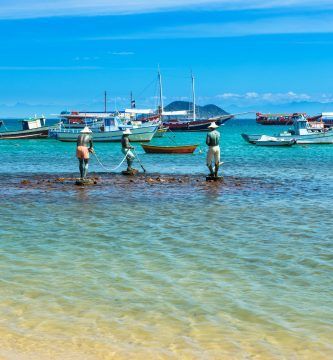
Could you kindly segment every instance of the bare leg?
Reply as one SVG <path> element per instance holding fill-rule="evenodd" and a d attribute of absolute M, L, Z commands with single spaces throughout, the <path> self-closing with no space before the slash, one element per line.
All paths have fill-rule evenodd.
<path fill-rule="evenodd" d="M 210 171 L 210 176 L 214 176 L 214 171 L 212 165 L 212 164 L 208 165 L 207 165 Z"/>
<path fill-rule="evenodd" d="M 132 165 L 133 161 L 132 157 L 128 156 L 127 155 L 126 161 L 127 159 L 127 171 L 131 171 L 132 169 Z"/>
<path fill-rule="evenodd" d="M 84 159 L 83 175 L 83 178 L 86 178 L 87 176 L 88 169 L 88 165 L 89 159 Z"/>
<path fill-rule="evenodd" d="M 215 166 L 215 174 L 214 175 L 216 179 L 218 177 L 219 163 L 216 163 Z"/>
<path fill-rule="evenodd" d="M 79 163 L 80 177 L 82 179 L 84 175 L 84 161 L 83 159 L 79 159 Z"/>

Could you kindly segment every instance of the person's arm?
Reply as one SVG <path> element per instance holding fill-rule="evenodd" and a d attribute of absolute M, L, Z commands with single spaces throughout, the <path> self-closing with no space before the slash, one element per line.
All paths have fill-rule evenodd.
<path fill-rule="evenodd" d="M 93 152 L 93 141 L 91 136 L 90 135 L 89 144 L 89 151 L 92 152 Z"/>
<path fill-rule="evenodd" d="M 206 139 L 206 143 L 209 147 L 210 145 L 210 136 L 208 133 Z"/>

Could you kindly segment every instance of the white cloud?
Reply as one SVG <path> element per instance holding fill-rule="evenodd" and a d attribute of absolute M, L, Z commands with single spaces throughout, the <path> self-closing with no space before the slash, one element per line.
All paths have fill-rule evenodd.
<path fill-rule="evenodd" d="M 86 16 L 141 13 L 186 9 L 194 10 L 199 9 L 236 10 L 247 9 L 283 8 L 295 7 L 299 6 L 303 8 L 307 7 L 324 8 L 333 8 L 332 0 L 160 0 L 156 1 L 146 0 L 125 0 L 121 1 L 117 0 L 46 0 L 1 0 L 0 15 L 0 19 L 34 18 L 43 17 L 66 16 Z"/>
<path fill-rule="evenodd" d="M 236 37 L 260 35 L 271 34 L 287 34 L 322 33 L 333 33 L 333 13 L 328 13 L 324 15 L 300 16 L 272 16 L 259 19 L 240 21 L 226 21 L 219 23 L 210 23 L 192 24 L 179 26 L 155 28 L 145 32 L 123 33 L 120 35 L 115 35 L 87 38 L 81 40 L 93 40 L 91 41 L 106 40 L 137 39 L 155 39 L 190 38 L 217 38 Z"/>
<path fill-rule="evenodd" d="M 52 71 L 58 71 L 77 70 L 98 70 L 102 69 L 101 67 L 91 66 L 0 66 L 0 71 Z"/>
<path fill-rule="evenodd" d="M 239 94 L 233 93 L 222 93 L 224 94 L 220 94 L 216 96 L 217 98 L 222 99 L 235 99 L 242 98 L 243 96 Z"/>
<path fill-rule="evenodd" d="M 135 55 L 135 53 L 130 51 L 123 51 L 119 52 L 112 52 L 111 54 L 115 56 L 128 56 Z"/>
<path fill-rule="evenodd" d="M 223 100 L 229 103 L 245 104 L 249 105 L 266 104 L 280 104 L 293 102 L 308 101 L 319 101 L 323 100 L 322 96 L 321 94 L 321 99 L 316 97 L 311 96 L 305 93 L 296 93 L 291 91 L 284 93 L 272 93 L 270 92 L 266 93 L 248 92 L 240 94 L 234 93 L 225 93 L 217 95 L 216 94 L 216 98 Z"/>
<path fill-rule="evenodd" d="M 259 96 L 259 94 L 255 92 L 248 92 L 245 94 L 246 98 L 253 99 L 257 99 Z"/>

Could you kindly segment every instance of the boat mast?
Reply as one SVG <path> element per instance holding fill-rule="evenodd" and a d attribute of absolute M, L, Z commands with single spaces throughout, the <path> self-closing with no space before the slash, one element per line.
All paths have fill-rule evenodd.
<path fill-rule="evenodd" d="M 160 105 L 160 114 L 162 115 L 164 107 L 163 100 L 163 95 L 162 80 L 159 66 L 158 68 L 158 72 L 159 88 Z"/>
<path fill-rule="evenodd" d="M 195 79 L 193 74 L 191 71 L 192 87 L 192 98 L 193 114 L 193 121 L 196 121 L 196 109 L 195 92 Z"/>
<path fill-rule="evenodd" d="M 107 110 L 107 93 L 108 92 L 104 91 L 104 111 L 106 114 Z"/>

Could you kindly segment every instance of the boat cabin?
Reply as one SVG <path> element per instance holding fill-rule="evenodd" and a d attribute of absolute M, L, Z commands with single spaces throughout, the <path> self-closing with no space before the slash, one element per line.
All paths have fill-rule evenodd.
<path fill-rule="evenodd" d="M 101 131 L 105 131 L 107 132 L 112 131 L 119 130 L 120 126 L 121 126 L 121 122 L 119 117 L 118 116 L 114 116 L 112 117 L 108 117 L 104 119 L 104 124 L 101 130 Z"/>
<path fill-rule="evenodd" d="M 305 117 L 301 114 L 295 114 L 293 117 L 294 130 L 296 135 L 307 135 L 312 132 L 316 130 L 320 130 L 321 129 L 317 129 L 311 126 Z"/>
<path fill-rule="evenodd" d="M 39 117 L 41 118 L 37 118 L 22 120 L 22 129 L 24 130 L 28 130 L 37 129 L 45 126 L 46 121 L 45 117 Z"/>

